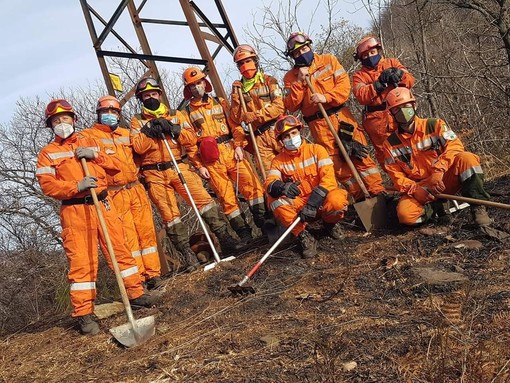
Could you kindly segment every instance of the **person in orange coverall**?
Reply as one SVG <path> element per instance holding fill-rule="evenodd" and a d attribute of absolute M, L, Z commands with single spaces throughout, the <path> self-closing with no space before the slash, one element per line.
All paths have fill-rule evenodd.
<path fill-rule="evenodd" d="M 360 104 L 364 106 L 362 124 L 363 128 L 367 133 L 374 147 L 377 159 L 381 166 L 384 167 L 384 158 L 383 143 L 391 132 L 385 100 L 386 96 L 391 89 L 398 86 L 410 88 L 414 85 L 415 79 L 401 63 L 397 58 L 385 58 L 383 55 L 382 46 L 376 38 L 372 37 L 365 37 L 358 43 L 354 57 L 357 60 L 361 61 L 362 67 L 353 74 L 353 93 Z"/>
<path fill-rule="evenodd" d="M 60 214 L 63 244 L 69 264 L 68 278 L 70 285 L 70 295 L 73 308 L 72 316 L 78 318 L 78 324 L 83 333 L 93 335 L 99 333 L 99 327 L 93 316 L 94 307 L 93 303 L 96 296 L 96 282 L 98 266 L 98 240 L 104 254 L 108 254 L 105 239 L 90 192 L 90 188 L 95 188 L 102 213 L 131 305 L 149 307 L 156 303 L 158 297 L 144 294 L 141 280 L 136 263 L 125 243 L 124 234 L 120 218 L 108 195 L 107 188 L 107 174 L 113 176 L 119 172 L 117 165 L 111 158 L 99 149 L 96 141 L 76 133 L 74 126 L 76 116 L 73 108 L 65 99 L 55 99 L 48 104 L 45 111 L 46 123 L 54 132 L 56 139 L 40 150 L 36 167 L 36 175 L 43 193 L 62 202 Z M 91 175 L 86 177 L 80 161 L 86 158 Z M 110 256 L 106 256 L 107 263 L 112 268 Z"/>
<path fill-rule="evenodd" d="M 108 193 L 122 219 L 127 244 L 137 263 L 142 279 L 149 290 L 162 286 L 165 282 L 161 277 L 161 268 L 157 246 L 156 234 L 152 214 L 152 208 L 143 186 L 138 179 L 138 169 L 133 157 L 133 151 L 129 136 L 129 130 L 119 127 L 121 108 L 120 102 L 114 96 L 103 96 L 98 101 L 96 109 L 98 120 L 91 128 L 80 131 L 83 136 L 93 138 L 99 143 L 101 150 L 114 159 L 118 166 L 119 172 L 112 176 L 107 174 L 108 186 Z"/>
<path fill-rule="evenodd" d="M 311 258 L 317 254 L 317 241 L 306 229 L 307 223 L 321 218 L 329 235 L 335 239 L 344 239 L 339 222 L 343 217 L 348 205 L 348 195 L 347 191 L 338 187 L 332 160 L 324 147 L 320 145 L 308 143 L 302 139 L 300 131 L 303 126 L 293 115 L 281 117 L 276 123 L 275 128 L 278 139 L 282 142 L 284 149 L 274 159 L 264 185 L 270 205 L 276 219 L 285 227 L 289 227 L 298 216 L 302 219 L 291 232 L 300 239 L 303 258 Z"/>
<path fill-rule="evenodd" d="M 188 231 L 181 219 L 181 215 L 175 195 L 175 191 L 191 206 L 191 201 L 174 167 L 171 157 L 165 144 L 162 139 L 163 132 L 195 203 L 202 217 L 217 237 L 224 254 L 238 248 L 238 243 L 228 234 L 226 222 L 220 218 L 218 206 L 205 189 L 199 176 L 190 169 L 189 165 L 182 161 L 182 150 L 196 145 L 196 136 L 182 112 L 169 108 L 161 102 L 162 89 L 155 79 L 149 77 L 141 80 L 137 85 L 136 96 L 142 103 L 142 112 L 131 119 L 131 139 L 134 151 L 141 156 L 141 170 L 148 188 L 149 195 L 161 214 L 168 236 L 174 245 L 184 258 L 184 262 L 190 272 L 198 267 L 198 259 L 190 247 Z M 208 259 L 201 259 L 205 263 Z"/>
<path fill-rule="evenodd" d="M 283 103 L 281 88 L 275 78 L 261 71 L 259 67 L 259 58 L 254 48 L 246 44 L 240 44 L 234 52 L 233 58 L 242 76 L 241 80 L 235 81 L 232 85 L 231 102 L 229 118 L 232 126 L 251 123 L 265 173 L 269 170 L 273 158 L 281 149 L 280 143 L 276 140 L 274 132 L 274 125 L 278 117 L 284 114 L 285 110 Z M 243 112 L 238 89 L 241 89 L 245 101 L 247 112 Z M 250 143 L 245 149 L 254 154 L 253 150 L 247 149 L 253 145 L 250 135 L 246 135 Z"/>
<path fill-rule="evenodd" d="M 228 109 L 224 100 L 215 98 L 209 95 L 213 88 L 205 75 L 199 68 L 191 67 L 185 70 L 183 74 L 184 88 L 184 98 L 190 101 L 186 108 L 189 116 L 189 120 L 195 131 L 198 139 L 197 145 L 190 149 L 189 154 L 190 163 L 199 170 L 200 175 L 209 181 L 211 187 L 216 194 L 229 221 L 231 226 L 238 235 L 243 243 L 247 243 L 253 238 L 250 228 L 241 212 L 235 191 L 231 181 L 239 181 L 237 186 L 241 194 L 246 198 L 256 226 L 262 228 L 264 224 L 266 211 L 262 186 L 257 176 L 244 156 L 243 148 L 246 144 L 245 134 L 241 126 L 229 127 L 228 122 Z"/>
<path fill-rule="evenodd" d="M 356 200 L 364 199 L 363 193 L 342 156 L 326 121 L 319 110 L 318 104 L 322 103 L 334 127 L 338 127 L 340 138 L 371 195 L 375 195 L 385 192 L 380 172 L 376 164 L 369 156 L 366 138 L 358 125 L 349 109 L 345 104 L 348 100 L 351 89 L 349 78 L 343 67 L 333 55 L 327 54 L 319 55 L 313 52 L 311 47 L 312 41 L 309 36 L 301 32 L 293 32 L 288 39 L 286 54 L 294 59 L 295 65 L 284 77 L 284 105 L 291 113 L 301 109 L 304 121 L 308 124 L 315 143 L 325 147 L 334 163 L 335 173 L 338 181 L 343 184 Z M 317 93 L 312 94 L 304 80 L 308 75 Z"/>
<path fill-rule="evenodd" d="M 383 144 L 385 155 L 385 168 L 396 188 L 403 195 L 397 206 L 397 213 L 400 224 L 415 225 L 428 221 L 434 215 L 445 216 L 444 208 L 434 209 L 431 203 L 437 201 L 435 195 L 440 193 L 455 194 L 460 191 L 463 196 L 487 201 L 489 197 L 483 186 L 483 173 L 478 155 L 465 151 L 461 141 L 443 120 L 434 118 L 419 118 L 415 113 L 416 100 L 408 88 L 398 87 L 388 93 L 386 100 L 394 130 Z M 471 210 L 475 223 L 480 226 L 490 225 L 491 220 L 484 206 L 472 205 Z"/>

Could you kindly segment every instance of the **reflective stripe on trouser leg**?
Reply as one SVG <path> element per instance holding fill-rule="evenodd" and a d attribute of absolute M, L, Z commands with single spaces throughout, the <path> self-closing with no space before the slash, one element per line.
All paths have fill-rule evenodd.
<path fill-rule="evenodd" d="M 273 199 L 270 206 L 274 213 L 275 219 L 279 221 L 286 229 L 296 220 L 298 213 L 303 207 L 306 203 L 305 199 L 301 197 L 298 197 L 292 200 L 285 198 Z M 296 237 L 303 231 L 305 227 L 303 223 L 299 222 L 294 228 L 292 232 Z"/>

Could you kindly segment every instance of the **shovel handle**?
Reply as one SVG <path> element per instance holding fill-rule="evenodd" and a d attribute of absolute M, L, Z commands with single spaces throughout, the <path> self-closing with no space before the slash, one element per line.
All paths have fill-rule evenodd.
<path fill-rule="evenodd" d="M 341 153 L 348 166 L 359 185 L 366 199 L 370 199 L 370 195 L 358 172 L 349 156 L 334 127 L 322 104 L 323 103 L 317 103 L 318 107 L 321 113 L 326 121 L 329 128 L 332 134 L 333 135 Z M 305 80 L 309 88 L 312 93 L 316 93 L 315 89 L 310 79 L 309 75 L 305 75 Z"/>
<path fill-rule="evenodd" d="M 136 336 L 137 332 L 137 326 L 134 318 L 125 286 L 123 281 L 118 263 L 116 259 L 113 247 L 99 202 L 95 189 L 91 187 L 90 191 L 96 210 L 99 222 L 104 235 L 107 248 L 112 264 L 116 279 L 121 295 L 126 314 Z M 86 176 L 90 176 L 90 174 L 86 159 L 82 157 L 81 164 L 84 172 Z"/>
<path fill-rule="evenodd" d="M 248 126 L 250 137 L 252 141 L 255 153 L 256 158 L 258 163 L 263 180 L 265 181 L 266 177 L 266 175 L 258 146 L 256 142 L 256 139 L 251 123 L 247 123 Z M 240 101 L 241 107 L 244 113 L 248 112 L 247 111 L 246 103 L 245 102 L 242 91 L 240 87 L 238 87 L 238 93 Z"/>
<path fill-rule="evenodd" d="M 456 201 L 465 202 L 474 205 L 482 205 L 492 207 L 500 208 L 510 210 L 510 204 L 499 203 L 497 202 L 477 199 L 466 197 L 454 195 L 444 194 L 436 194 L 435 197 L 440 199 L 444 199 Z"/>

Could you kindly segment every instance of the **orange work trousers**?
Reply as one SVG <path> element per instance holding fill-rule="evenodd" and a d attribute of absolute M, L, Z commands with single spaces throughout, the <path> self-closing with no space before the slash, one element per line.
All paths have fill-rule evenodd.
<path fill-rule="evenodd" d="M 387 111 L 376 111 L 372 112 L 364 112 L 363 115 L 362 125 L 368 136 L 375 150 L 375 156 L 381 167 L 384 169 L 384 162 L 385 156 L 383 146 L 383 144 L 386 139 L 392 132 L 390 129 L 388 113 Z"/>
<path fill-rule="evenodd" d="M 300 211 L 307 203 L 309 196 L 303 197 L 299 196 L 293 200 L 286 197 L 281 197 L 277 199 L 269 197 L 269 203 L 276 219 L 286 228 L 290 226 L 296 219 Z M 338 188 L 328 193 L 321 209 L 319 209 L 318 215 L 325 223 L 336 223 L 343 219 L 346 210 L 348 205 L 348 194 L 346 190 Z M 305 228 L 306 223 L 299 222 L 291 232 L 297 237 Z"/>
<path fill-rule="evenodd" d="M 92 314 L 94 310 L 93 303 L 96 297 L 96 282 L 98 267 L 98 242 L 110 268 L 113 269 L 105 239 L 105 235 L 101 228 L 96 210 L 94 205 L 79 204 L 62 206 L 60 212 L 62 231 L 61 235 L 69 265 L 68 279 L 70 284 L 70 295 L 73 308 L 72 316 L 74 317 Z M 129 299 L 136 299 L 144 293 L 137 265 L 126 244 L 121 220 L 115 208 L 108 198 L 99 202 L 106 226 L 127 292 Z"/>
<path fill-rule="evenodd" d="M 126 243 L 137 263 L 142 280 L 147 280 L 161 275 L 161 268 L 157 245 L 156 235 L 152 213 L 152 207 L 142 184 L 135 182 L 119 188 L 115 186 L 111 186 L 107 189 L 122 221 L 126 238 Z"/>
<path fill-rule="evenodd" d="M 261 135 L 255 136 L 256 140 L 257 147 L 260 155 L 263 168 L 266 174 L 269 172 L 273 158 L 281 151 L 282 147 L 281 143 L 276 139 L 274 131 L 274 127 L 271 128 L 262 133 Z M 249 145 L 245 149 L 254 156 L 257 167 L 260 167 L 256 155 L 253 145 L 251 142 L 251 138 L 248 138 Z"/>

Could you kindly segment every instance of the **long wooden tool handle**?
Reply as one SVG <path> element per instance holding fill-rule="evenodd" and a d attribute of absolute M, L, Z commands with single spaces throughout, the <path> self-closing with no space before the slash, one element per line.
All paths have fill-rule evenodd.
<path fill-rule="evenodd" d="M 134 318 L 125 286 L 123 281 L 118 263 L 115 256 L 113 247 L 107 228 L 97 196 L 96 191 L 92 187 L 90 191 L 97 213 L 101 228 L 104 234 L 105 240 L 110 258 L 112 263 L 117 283 L 118 284 L 122 299 L 126 312 L 129 321 L 136 334 L 136 322 Z M 90 174 L 86 159 L 82 157 L 81 164 L 86 176 L 90 176 Z"/>
<path fill-rule="evenodd" d="M 337 133 L 329 117 L 326 112 L 322 103 L 317 103 L 319 109 L 327 123 L 330 130 L 333 135 L 342 155 L 347 163 L 352 173 L 359 185 L 361 189 L 364 194 L 366 199 L 370 198 L 370 195 L 358 172 L 355 167 Z M 315 89 L 312 83 L 308 74 L 305 78 L 307 84 L 312 93 L 316 93 Z"/>
<path fill-rule="evenodd" d="M 464 202 L 466 202 L 473 205 L 481 205 L 499 208 L 506 209 L 510 210 L 510 204 L 499 203 L 497 202 L 477 199 L 466 197 L 454 195 L 444 194 L 436 194 L 435 197 L 437 198 L 457 201 Z"/>
<path fill-rule="evenodd" d="M 256 157 L 263 179 L 264 180 L 266 179 L 266 175 L 265 171 L 258 146 L 256 142 L 256 138 L 254 134 L 253 127 L 252 129 L 251 123 L 247 123 L 250 135 L 253 145 Z M 247 111 L 246 103 L 245 102 L 241 88 L 238 87 L 238 93 L 240 100 L 241 106 L 244 113 L 248 112 Z"/>

